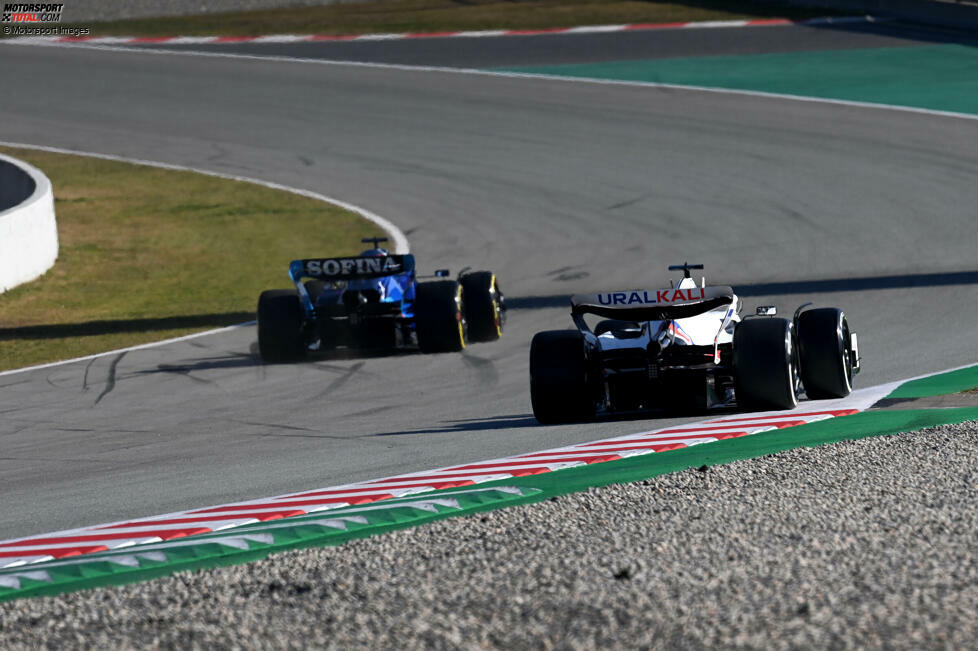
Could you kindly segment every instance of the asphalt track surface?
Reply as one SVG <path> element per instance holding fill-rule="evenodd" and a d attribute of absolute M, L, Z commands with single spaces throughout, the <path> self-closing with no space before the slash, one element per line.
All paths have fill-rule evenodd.
<path fill-rule="evenodd" d="M 286 183 L 350 201 L 393 220 L 406 232 L 423 270 L 471 266 L 496 270 L 512 307 L 503 340 L 471 347 L 465 354 L 334 360 L 290 366 L 262 366 L 257 358 L 254 328 L 42 370 L 0 377 L 1 539 L 520 453 L 637 431 L 687 419 L 637 419 L 558 427 L 537 427 L 530 412 L 527 382 L 528 345 L 533 332 L 570 325 L 565 297 L 574 292 L 665 284 L 667 263 L 706 262 L 708 278 L 739 288 L 748 307 L 776 303 L 788 312 L 803 300 L 844 307 L 861 338 L 865 369 L 856 384 L 865 386 L 975 361 L 974 324 L 978 315 L 978 265 L 974 252 L 978 121 L 730 94 L 363 67 L 58 48 L 2 47 L 8 90 L 0 104 L 0 138 L 175 163 Z M 777 31 L 767 28 L 750 33 L 759 45 Z"/>

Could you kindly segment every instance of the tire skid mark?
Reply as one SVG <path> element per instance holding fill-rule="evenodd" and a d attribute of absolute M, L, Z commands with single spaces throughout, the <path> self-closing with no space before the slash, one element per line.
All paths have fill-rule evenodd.
<path fill-rule="evenodd" d="M 365 361 L 360 361 L 345 370 L 343 374 L 332 381 L 321 391 L 315 396 L 318 398 L 323 396 L 339 388 L 347 382 L 362 369 L 365 364 Z"/>
<path fill-rule="evenodd" d="M 8 431 L 0 433 L 0 436 L 13 436 L 18 434 L 31 428 L 33 426 L 30 424 L 27 424 L 15 427 Z M 10 458 L 0 457 L 0 460 L 10 460 Z M 1 413 L 8 413 L 6 412 L 0 412 Z"/>
<path fill-rule="evenodd" d="M 365 415 L 369 415 L 401 408 L 404 405 L 385 405 L 381 406 L 373 407 L 342 415 L 341 417 L 348 418 L 356 417 Z M 356 438 L 366 438 L 361 436 Z"/>
<path fill-rule="evenodd" d="M 89 390 L 88 381 L 89 370 L 96 360 L 98 358 L 93 358 L 86 364 L 84 372 L 83 379 L 82 388 L 83 392 L 87 392 Z"/>
<path fill-rule="evenodd" d="M 162 364 L 157 366 L 158 371 L 170 375 L 175 375 L 185 377 L 197 383 L 209 386 L 219 386 L 215 381 L 195 376 L 192 368 L 185 366 L 174 366 Z"/>
<path fill-rule="evenodd" d="M 475 371 L 478 384 L 481 386 L 493 385 L 498 384 L 498 372 L 496 368 L 494 360 L 487 358 L 479 357 L 470 353 L 464 349 L 461 354 L 462 361 L 471 369 Z"/>
<path fill-rule="evenodd" d="M 119 363 L 126 355 L 128 351 L 123 351 L 113 359 L 110 365 L 105 388 L 95 401 L 93 406 L 98 404 L 107 394 L 113 391 L 116 385 L 116 371 Z"/>
<path fill-rule="evenodd" d="M 321 430 L 316 429 L 290 425 L 239 420 L 232 419 L 231 422 L 237 423 L 254 427 L 265 427 L 274 430 L 281 430 L 285 432 L 298 432 L 294 434 L 285 433 L 283 434 L 276 434 L 269 432 L 262 433 L 260 436 L 307 438 L 324 439 L 345 440 L 349 437 L 325 434 Z"/>

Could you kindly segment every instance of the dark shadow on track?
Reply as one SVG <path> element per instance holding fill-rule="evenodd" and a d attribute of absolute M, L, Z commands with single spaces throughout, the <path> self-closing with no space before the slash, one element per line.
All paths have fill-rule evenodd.
<path fill-rule="evenodd" d="M 150 375 L 165 373 L 188 375 L 194 372 L 225 369 L 239 369 L 252 367 L 301 365 L 324 368 L 330 370 L 349 370 L 341 367 L 331 368 L 321 363 L 333 361 L 347 361 L 418 354 L 416 350 L 368 350 L 342 349 L 310 354 L 308 358 L 302 361 L 268 364 L 262 360 L 256 342 L 248 353 L 228 353 L 224 355 L 199 359 L 183 364 L 159 364 L 156 368 L 137 371 L 135 375 Z"/>
<path fill-rule="evenodd" d="M 438 427 L 410 430 L 395 431 L 379 433 L 374 435 L 379 437 L 386 436 L 394 436 L 416 434 L 435 434 L 482 431 L 513 428 L 530 427 L 538 426 L 536 419 L 530 414 L 498 416 L 484 419 L 470 419 L 451 421 L 444 421 L 448 424 Z"/>
<path fill-rule="evenodd" d="M 530 414 L 497 416 L 480 419 L 468 419 L 444 421 L 445 425 L 429 428 L 378 433 L 372 436 L 393 436 L 409 434 L 434 434 L 485 431 L 501 429 L 531 427 L 529 428 L 544 427 Z M 698 410 L 674 410 L 654 409 L 600 414 L 592 421 L 580 421 L 580 423 L 598 422 L 650 421 L 649 428 L 661 427 L 661 420 L 681 418 L 711 418 L 750 412 L 734 407 L 716 407 L 706 411 Z M 790 411 L 786 411 L 786 416 L 790 415 Z"/>
<path fill-rule="evenodd" d="M 170 373 L 180 375 L 187 375 L 194 372 L 219 369 L 234 369 L 261 366 L 263 362 L 256 356 L 245 354 L 230 354 L 225 356 L 205 358 L 186 364 L 159 364 L 156 368 L 137 371 L 134 375 L 152 375 L 160 373 Z"/>
<path fill-rule="evenodd" d="M 964 271 L 962 272 L 894 275 L 875 277 L 862 277 L 843 279 L 757 283 L 746 285 L 739 285 L 734 288 L 738 295 L 747 297 L 809 293 L 822 293 L 875 290 L 949 286 L 978 284 L 978 271 Z"/>
<path fill-rule="evenodd" d="M 978 33 L 964 26 L 955 28 L 947 26 L 929 25 L 896 19 L 884 19 L 877 22 L 854 23 L 836 22 L 810 24 L 806 27 L 817 29 L 824 29 L 855 34 L 862 34 L 896 38 L 924 43 L 945 44 L 955 44 L 969 46 L 978 46 Z"/>
<path fill-rule="evenodd" d="M 958 272 L 890 275 L 886 276 L 760 283 L 734 285 L 735 293 L 741 297 L 754 297 L 841 292 L 854 292 L 875 290 L 968 285 L 978 285 L 978 271 L 964 271 Z M 522 297 L 507 295 L 506 302 L 508 309 L 525 309 L 570 308 L 570 296 L 566 294 Z"/>
<path fill-rule="evenodd" d="M 77 323 L 53 324 L 0 328 L 0 340 L 27 340 L 68 338 L 132 332 L 141 332 L 204 327 L 208 328 L 223 327 L 253 321 L 256 316 L 251 312 L 229 312 L 227 313 L 176 316 L 153 318 L 109 320 L 102 320 Z"/>

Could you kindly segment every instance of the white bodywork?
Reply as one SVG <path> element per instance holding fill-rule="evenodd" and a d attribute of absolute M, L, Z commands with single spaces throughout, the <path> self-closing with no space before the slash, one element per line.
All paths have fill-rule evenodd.
<path fill-rule="evenodd" d="M 617 337 L 611 332 L 604 332 L 598 336 L 598 342 L 603 350 L 634 348 L 646 349 L 651 341 L 658 341 L 662 349 L 672 345 L 718 346 L 732 342 L 734 329 L 740 320 L 738 312 L 740 300 L 735 296 L 730 306 L 721 306 L 691 317 L 671 320 L 653 320 L 642 322 L 642 332 L 640 336 L 621 338 Z M 698 289 L 693 278 L 683 278 L 675 288 L 681 290 Z"/>

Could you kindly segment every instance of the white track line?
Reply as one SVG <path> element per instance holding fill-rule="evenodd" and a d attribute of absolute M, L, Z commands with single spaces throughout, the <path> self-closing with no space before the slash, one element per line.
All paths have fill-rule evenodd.
<path fill-rule="evenodd" d="M 106 154 L 24 143 L 0 141 L 0 146 L 95 158 L 171 170 L 192 172 L 218 178 L 255 184 L 272 189 L 279 190 L 331 204 L 356 213 L 385 230 L 393 238 L 395 253 L 408 253 L 410 249 L 406 235 L 392 222 L 368 210 L 347 202 L 315 192 L 254 178 L 217 172 L 210 170 L 166 163 Z M 239 328 L 253 325 L 256 321 L 249 321 L 244 323 L 170 339 L 133 346 L 81 357 L 0 372 L 0 377 L 47 368 L 70 364 L 132 351 L 147 349 L 220 333 Z"/>

